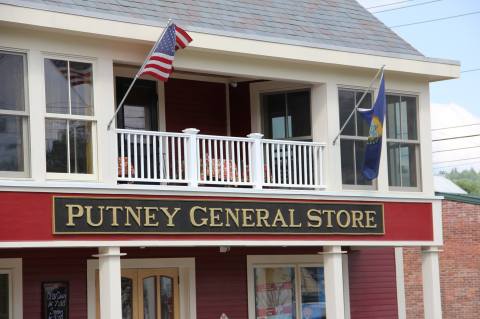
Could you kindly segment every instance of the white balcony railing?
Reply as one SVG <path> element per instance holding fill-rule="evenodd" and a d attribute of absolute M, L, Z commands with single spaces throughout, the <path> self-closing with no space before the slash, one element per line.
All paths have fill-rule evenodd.
<path fill-rule="evenodd" d="M 245 138 L 207 135 L 200 135 L 196 129 L 187 129 L 182 133 L 159 132 L 117 129 L 118 143 L 118 181 L 122 183 L 134 182 L 139 183 L 152 183 L 180 185 L 184 184 L 194 187 L 201 185 L 236 186 L 259 188 L 306 188 L 317 189 L 324 188 L 323 171 L 323 154 L 325 145 L 321 143 L 263 139 L 261 134 L 254 133 Z"/>

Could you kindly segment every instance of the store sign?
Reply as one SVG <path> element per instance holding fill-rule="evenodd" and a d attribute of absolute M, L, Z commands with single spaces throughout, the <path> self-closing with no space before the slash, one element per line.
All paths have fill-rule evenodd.
<path fill-rule="evenodd" d="M 339 202 L 318 202 L 296 201 L 288 202 L 241 200 L 222 201 L 218 200 L 145 199 L 145 198 L 54 197 L 53 220 L 53 230 L 55 234 L 147 234 L 162 233 L 195 234 L 199 233 L 218 234 L 240 233 L 251 234 L 348 234 L 356 235 L 369 234 L 379 235 L 384 234 L 383 204 Z"/>

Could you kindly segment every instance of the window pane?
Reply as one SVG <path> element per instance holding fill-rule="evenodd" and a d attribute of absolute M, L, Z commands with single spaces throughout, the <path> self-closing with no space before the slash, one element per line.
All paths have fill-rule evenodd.
<path fill-rule="evenodd" d="M 359 115 L 357 111 L 355 115 L 357 119 L 357 136 L 368 136 L 369 134 L 369 126 L 367 122 L 363 119 L 361 115 Z M 372 97 L 371 93 L 367 93 L 362 101 L 359 106 L 359 108 L 371 109 L 372 105 Z M 356 103 L 360 100 L 364 92 L 356 92 Z"/>
<path fill-rule="evenodd" d="M 295 287 L 295 272 L 293 267 L 274 267 L 270 268 L 255 268 L 254 272 L 255 282 L 255 310 L 256 318 L 260 319 L 291 319 L 296 318 Z"/>
<path fill-rule="evenodd" d="M 355 96 L 353 91 L 349 90 L 339 90 L 339 115 L 340 127 L 342 127 L 353 110 L 355 105 Z M 353 117 L 348 123 L 343 130 L 342 135 L 346 135 L 355 136 L 355 120 Z"/>
<path fill-rule="evenodd" d="M 355 180 L 354 157 L 354 143 L 352 140 L 340 139 L 341 153 L 341 158 L 342 180 L 342 184 L 347 185 L 351 185 L 355 184 Z"/>
<path fill-rule="evenodd" d="M 143 319 L 156 319 L 156 314 L 157 310 L 156 305 L 156 301 L 157 297 L 156 292 L 156 277 L 148 277 L 143 280 L 143 312 L 144 314 Z"/>
<path fill-rule="evenodd" d="M 293 137 L 311 137 L 311 127 L 310 104 L 310 91 L 304 91 L 302 92 L 292 92 L 287 94 L 287 108 L 288 112 L 287 123 L 287 127 L 288 131 L 287 136 L 288 138 Z"/>
<path fill-rule="evenodd" d="M 9 281 L 8 274 L 0 274 L 0 319 L 8 319 L 9 317 Z"/>
<path fill-rule="evenodd" d="M 122 313 L 122 319 L 132 319 L 133 313 L 133 280 L 129 278 L 125 277 L 121 277 L 121 291 Z"/>
<path fill-rule="evenodd" d="M 0 51 L 0 109 L 9 110 L 25 110 L 24 66 L 23 57 L 22 55 L 4 53 Z"/>
<path fill-rule="evenodd" d="M 152 124 L 151 115 L 151 109 L 147 107 L 141 106 L 137 106 L 125 105 L 123 106 L 124 112 L 124 129 L 151 130 L 151 122 Z"/>
<path fill-rule="evenodd" d="M 60 120 L 46 119 L 46 150 L 47 172 L 58 172 L 67 173 L 68 171 L 67 156 L 67 120 Z"/>
<path fill-rule="evenodd" d="M 92 64 L 88 63 L 74 62 L 69 62 L 70 67 L 71 105 L 72 111 L 71 109 L 72 114 L 81 115 L 93 115 L 93 103 L 92 70 Z"/>
<path fill-rule="evenodd" d="M 23 120 L 21 116 L 0 115 L 0 171 L 24 171 L 23 134 Z"/>
<path fill-rule="evenodd" d="M 354 150 L 356 161 L 356 184 L 359 185 L 372 185 L 372 181 L 365 179 L 365 178 L 362 172 L 364 162 L 365 150 L 366 145 L 367 141 L 355 141 L 355 146 Z"/>
<path fill-rule="evenodd" d="M 46 106 L 48 113 L 56 113 L 67 114 L 69 113 L 68 90 L 68 69 L 67 62 L 59 60 L 45 59 L 44 65 L 45 71 Z"/>
<path fill-rule="evenodd" d="M 325 287 L 324 280 L 324 271 L 323 267 L 306 267 L 301 269 L 301 287 L 302 319 L 326 319 Z"/>
<path fill-rule="evenodd" d="M 397 143 L 388 143 L 388 155 L 389 177 L 389 186 L 413 187 L 417 187 L 417 145 Z"/>
<path fill-rule="evenodd" d="M 160 291 L 161 313 L 161 319 L 174 319 L 174 310 L 173 278 L 164 276 L 160 276 Z"/>
<path fill-rule="evenodd" d="M 264 95 L 263 100 L 265 118 L 264 122 L 265 134 L 267 138 L 279 139 L 283 139 L 287 138 L 286 131 L 286 118 L 285 120 L 286 112 L 286 108 L 285 93 L 278 94 Z"/>
<path fill-rule="evenodd" d="M 414 97 L 402 97 L 402 105 L 404 105 L 404 109 L 405 115 L 403 116 L 405 119 L 405 124 L 402 123 L 402 128 L 403 134 L 401 138 L 411 140 L 418 140 L 417 133 L 417 99 Z"/>
<path fill-rule="evenodd" d="M 70 121 L 69 126 L 70 157 L 70 167 L 71 173 L 85 173 L 90 174 L 93 172 L 92 163 L 93 154 L 92 153 L 92 138 L 91 133 L 92 129 L 91 122 L 83 121 Z"/>

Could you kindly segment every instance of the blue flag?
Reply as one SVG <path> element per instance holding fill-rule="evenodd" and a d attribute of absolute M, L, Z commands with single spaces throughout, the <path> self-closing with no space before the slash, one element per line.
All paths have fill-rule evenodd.
<path fill-rule="evenodd" d="M 374 180 L 378 175 L 382 144 L 383 125 L 385 116 L 386 103 L 385 92 L 385 83 L 382 71 L 378 95 L 373 107 L 370 109 L 362 109 L 358 108 L 359 113 L 360 113 L 369 126 L 369 134 L 365 150 L 364 165 L 363 163 L 362 173 L 367 180 Z"/>

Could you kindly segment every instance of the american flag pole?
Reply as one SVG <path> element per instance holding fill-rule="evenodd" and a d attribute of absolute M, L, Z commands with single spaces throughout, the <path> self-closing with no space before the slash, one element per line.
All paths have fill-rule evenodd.
<path fill-rule="evenodd" d="M 159 42 L 163 37 L 168 28 L 172 23 L 172 19 L 169 19 L 162 33 L 152 47 L 147 57 L 144 61 L 141 67 L 137 72 L 135 76 L 120 102 L 117 107 L 113 115 L 108 124 L 107 129 L 108 130 L 110 130 L 112 124 L 118 113 L 121 109 L 128 95 L 139 76 L 153 53 Z"/>

